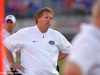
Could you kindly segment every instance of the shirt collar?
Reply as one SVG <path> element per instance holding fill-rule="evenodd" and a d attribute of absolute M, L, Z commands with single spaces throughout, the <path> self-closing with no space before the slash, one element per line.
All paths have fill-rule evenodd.
<path fill-rule="evenodd" d="M 46 31 L 48 32 L 43 33 L 41 32 L 37 26 L 36 24 L 35 26 L 36 30 L 41 33 L 44 34 L 48 33 L 49 30 L 50 28 Z"/>
<path fill-rule="evenodd" d="M 42 36 L 47 37 L 48 32 L 49 34 L 50 28 L 49 28 L 47 32 L 43 33 L 41 32 L 37 26 L 36 24 L 34 27 L 36 31 L 36 33 L 42 35 L 40 36 L 44 37 Z"/>

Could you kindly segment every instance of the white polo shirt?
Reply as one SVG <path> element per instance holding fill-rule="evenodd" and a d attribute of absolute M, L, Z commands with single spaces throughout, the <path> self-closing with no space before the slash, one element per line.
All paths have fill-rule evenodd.
<path fill-rule="evenodd" d="M 48 30 L 46 33 L 41 33 L 37 27 L 38 26 L 32 26 L 34 27 L 30 27 L 19 30 L 18 32 L 10 36 L 6 39 L 4 41 L 4 45 L 11 51 L 15 50 L 15 48 L 19 48 L 19 49 L 21 53 L 21 64 L 24 68 L 25 66 L 25 73 L 22 74 L 24 75 L 59 75 L 57 71 L 56 70 L 57 61 L 58 57 L 59 51 L 63 53 L 65 53 L 70 52 L 71 48 L 71 45 L 65 38 L 62 34 L 50 28 Z"/>
<path fill-rule="evenodd" d="M 84 75 L 100 75 L 100 29 L 97 28 L 90 24 L 90 26 L 85 26 L 81 27 L 83 28 L 81 32 L 76 36 L 72 44 L 73 46 L 71 55 L 70 55 L 68 60 L 73 62 L 77 64 L 81 70 L 83 74 Z"/>
<path fill-rule="evenodd" d="M 10 68 L 11 68 L 9 63 L 6 57 L 5 56 L 4 63 L 4 68 L 5 72 L 11 71 Z M 3 39 L 4 39 L 11 35 L 6 29 L 3 29 L 2 31 Z M 16 61 L 16 57 L 15 52 L 14 53 L 13 51 L 14 61 Z"/>
<path fill-rule="evenodd" d="M 10 33 L 5 29 L 2 30 L 3 36 L 4 39 L 10 35 Z"/>
<path fill-rule="evenodd" d="M 10 66 L 8 61 L 6 57 L 4 59 L 4 68 L 5 72 L 10 71 Z M 2 31 L 3 39 L 7 38 L 10 34 L 6 29 L 3 29 Z"/>

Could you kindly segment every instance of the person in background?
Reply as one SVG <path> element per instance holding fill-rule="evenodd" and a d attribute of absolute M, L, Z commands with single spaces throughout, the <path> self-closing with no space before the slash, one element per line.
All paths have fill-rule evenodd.
<path fill-rule="evenodd" d="M 13 32 L 16 26 L 16 19 L 14 15 L 7 15 L 5 18 L 4 23 L 3 27 L 4 25 L 4 27 L 2 31 L 3 39 L 4 39 L 13 34 Z M 7 60 L 4 60 L 5 68 L 4 68 L 8 75 L 9 74 L 11 73 L 11 68 L 10 70 L 11 67 L 6 58 L 5 59 Z M 18 50 L 15 54 L 15 52 L 13 52 L 15 62 L 16 61 L 19 60 L 15 58 L 19 58 L 20 54 Z"/>
<path fill-rule="evenodd" d="M 72 43 L 73 46 L 72 51 L 68 58 L 68 59 L 65 64 L 63 70 L 63 75 L 100 75 L 100 0 L 96 1 L 98 2 L 95 2 L 92 8 L 91 23 L 89 24 L 85 24 L 85 26 L 82 26 L 82 28 L 78 35 L 75 37 Z"/>
<path fill-rule="evenodd" d="M 50 27 L 53 20 L 54 14 L 53 10 L 52 9 L 48 7 L 43 7 L 45 8 L 42 8 L 37 11 L 35 20 L 36 24 L 35 26 L 25 28 L 21 29 L 17 32 L 7 38 L 3 41 L 4 47 L 5 45 L 7 57 L 12 67 L 16 69 L 24 75 L 59 75 L 58 71 L 56 69 L 58 59 L 59 61 L 66 57 L 69 53 L 72 47 L 71 45 L 63 35 L 59 32 L 51 28 Z M 16 63 L 13 58 L 12 53 L 16 48 L 19 48 L 21 54 L 20 59 L 21 57 L 21 64 Z M 59 55 L 59 59 L 58 57 Z"/>

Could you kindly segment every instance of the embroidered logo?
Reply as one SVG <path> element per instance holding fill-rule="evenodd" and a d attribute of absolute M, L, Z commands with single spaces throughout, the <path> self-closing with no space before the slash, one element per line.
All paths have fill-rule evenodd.
<path fill-rule="evenodd" d="M 33 42 L 38 42 L 34 40 L 33 40 Z"/>
<path fill-rule="evenodd" d="M 54 45 L 55 43 L 55 41 L 49 41 L 50 46 L 51 45 Z"/>

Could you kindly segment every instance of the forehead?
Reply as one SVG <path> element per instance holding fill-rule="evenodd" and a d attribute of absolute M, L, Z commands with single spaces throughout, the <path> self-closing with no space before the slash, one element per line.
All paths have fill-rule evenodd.
<path fill-rule="evenodd" d="M 15 25 L 15 24 L 12 20 L 8 19 L 6 22 L 7 24 L 11 24 Z"/>
<path fill-rule="evenodd" d="M 45 12 L 47 11 L 43 12 L 42 16 L 49 16 L 53 17 L 53 14 L 50 12 Z"/>
<path fill-rule="evenodd" d="M 13 21 L 9 19 L 5 22 L 8 23 L 13 24 Z"/>

